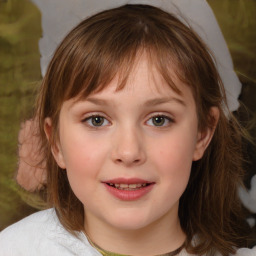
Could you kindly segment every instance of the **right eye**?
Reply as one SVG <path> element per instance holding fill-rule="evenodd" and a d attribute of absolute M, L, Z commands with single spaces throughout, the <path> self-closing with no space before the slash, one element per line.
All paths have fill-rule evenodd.
<path fill-rule="evenodd" d="M 156 115 L 151 117 L 147 122 L 148 125 L 158 127 L 162 127 L 171 126 L 169 125 L 175 121 L 171 118 L 165 115 L 159 114 Z"/>
<path fill-rule="evenodd" d="M 96 127 L 100 127 L 108 125 L 110 123 L 105 117 L 98 115 L 93 115 L 89 117 L 88 117 L 83 120 L 83 122 L 86 122 L 89 126 Z"/>

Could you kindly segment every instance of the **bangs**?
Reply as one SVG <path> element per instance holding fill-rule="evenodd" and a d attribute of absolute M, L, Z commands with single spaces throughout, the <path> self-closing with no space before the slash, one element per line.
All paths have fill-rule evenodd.
<path fill-rule="evenodd" d="M 64 92 L 62 96 L 62 102 L 72 98 L 86 98 L 92 93 L 101 91 L 116 77 L 118 77 L 118 83 L 117 90 L 124 88 L 129 76 L 136 67 L 137 60 L 141 54 L 146 53 L 149 61 L 149 65 L 153 65 L 162 76 L 165 81 L 175 92 L 180 93 L 180 91 L 173 82 L 171 75 L 170 68 L 176 67 L 175 74 L 184 82 L 186 76 L 182 72 L 184 68 L 180 64 L 178 51 L 180 47 L 174 31 L 177 25 L 175 17 L 172 23 L 165 27 L 161 21 L 162 29 L 159 25 L 160 21 L 154 20 L 150 16 L 150 11 L 146 16 L 136 15 L 136 11 L 125 14 L 117 8 L 115 17 L 112 12 L 110 19 L 107 11 L 93 16 L 79 24 L 66 38 L 57 50 L 55 56 L 59 57 L 54 59 L 51 68 L 53 78 L 55 74 L 60 74 L 57 79 L 54 86 L 57 87 L 62 86 L 59 90 Z M 171 22 L 170 17 L 168 13 L 168 23 Z"/>
<path fill-rule="evenodd" d="M 48 95 L 55 95 L 49 101 L 49 111 L 55 109 L 56 115 L 60 110 L 63 102 L 72 98 L 81 99 L 87 98 L 90 94 L 98 92 L 107 87 L 114 78 L 118 78 L 116 91 L 124 88 L 130 75 L 135 69 L 140 56 L 146 54 L 149 66 L 154 67 L 169 87 L 179 94 L 182 94 L 174 82 L 174 75 L 183 83 L 189 86 L 194 96 L 197 106 L 203 106 L 201 99 L 209 93 L 205 85 L 212 89 L 212 96 L 219 92 L 216 70 L 213 61 L 205 46 L 192 30 L 179 21 L 176 17 L 157 9 L 143 5 L 125 5 L 127 6 L 101 12 L 85 20 L 69 33 L 58 48 L 48 69 L 47 77 Z M 53 116 L 50 112 L 45 116 Z M 216 102 L 211 105 L 218 105 Z"/>
<path fill-rule="evenodd" d="M 116 91 L 122 90 L 126 85 L 131 75 L 136 71 L 137 65 L 142 56 L 146 56 L 149 69 L 152 75 L 156 69 L 164 80 L 173 90 L 179 94 L 181 93 L 179 89 L 175 84 L 171 76 L 174 73 L 178 75 L 178 69 L 176 70 L 177 65 L 173 65 L 172 57 L 164 55 L 163 58 L 159 58 L 160 54 L 155 47 L 143 45 L 137 48 L 131 46 L 129 49 L 124 49 L 123 53 L 119 56 L 111 54 L 111 52 L 106 52 L 105 56 L 100 58 L 98 65 L 93 68 L 94 72 L 90 72 L 90 70 L 82 69 L 77 75 L 72 83 L 71 89 L 67 94 L 65 98 L 67 100 L 73 98 L 80 100 L 87 98 L 91 94 L 99 92 L 103 90 L 111 83 L 113 79 L 117 79 Z M 166 65 L 168 59 L 169 64 Z M 173 71 L 173 67 L 176 69 Z M 88 74 L 94 74 L 91 76 Z M 107 53 L 109 56 L 106 57 Z M 159 87 L 155 88 L 158 90 Z M 89 75 L 84 75 L 86 73 Z"/>

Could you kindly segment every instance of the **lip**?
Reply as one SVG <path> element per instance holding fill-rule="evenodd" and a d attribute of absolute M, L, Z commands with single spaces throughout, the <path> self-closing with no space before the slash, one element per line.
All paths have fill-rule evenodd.
<path fill-rule="evenodd" d="M 148 194 L 153 188 L 155 184 L 155 182 L 153 182 L 137 178 L 116 178 L 114 179 L 107 180 L 103 182 L 102 182 L 109 193 L 116 198 L 123 201 L 133 201 L 138 200 Z M 117 184 L 143 184 L 147 183 L 147 186 L 135 189 L 136 190 L 121 190 L 107 184 L 110 184 L 108 183 Z"/>
<path fill-rule="evenodd" d="M 102 182 L 105 183 L 122 184 L 138 184 L 142 183 L 140 184 L 147 183 L 154 183 L 152 182 L 147 180 L 136 178 L 125 178 L 119 177 L 121 178 L 116 178 L 104 181 Z"/>

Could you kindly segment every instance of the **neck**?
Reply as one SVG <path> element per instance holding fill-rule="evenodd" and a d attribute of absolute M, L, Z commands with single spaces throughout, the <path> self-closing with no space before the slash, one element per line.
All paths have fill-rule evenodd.
<path fill-rule="evenodd" d="M 108 251 L 118 253 L 118 254 L 142 256 L 153 255 L 159 255 L 167 253 L 175 250 L 181 246 L 184 242 L 186 237 L 180 226 L 178 217 L 166 226 L 166 222 L 159 220 L 149 226 L 140 229 L 132 230 L 121 230 L 111 226 L 107 226 L 103 224 L 98 221 L 89 222 L 85 224 L 87 234 L 92 242 L 96 244 L 101 248 Z"/>

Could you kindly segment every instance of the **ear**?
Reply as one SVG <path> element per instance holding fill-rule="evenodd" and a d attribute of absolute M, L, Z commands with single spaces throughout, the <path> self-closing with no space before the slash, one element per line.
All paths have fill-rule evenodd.
<path fill-rule="evenodd" d="M 60 168 L 65 169 L 66 169 L 66 167 L 63 155 L 61 149 L 60 143 L 58 142 L 57 142 L 52 145 L 51 146 L 51 150 L 54 157 L 56 161 Z M 51 118 L 47 117 L 48 118 L 45 118 L 44 126 L 44 130 L 47 138 L 49 142 L 50 143 L 51 143 L 50 140 L 52 133 L 52 122 Z"/>
<path fill-rule="evenodd" d="M 211 107 L 209 115 L 211 116 L 214 121 L 214 122 L 211 127 L 207 127 L 204 131 L 199 131 L 198 134 L 196 148 L 194 152 L 193 161 L 196 161 L 202 158 L 205 151 L 210 143 L 215 131 L 219 118 L 219 109 L 216 107 Z"/>

